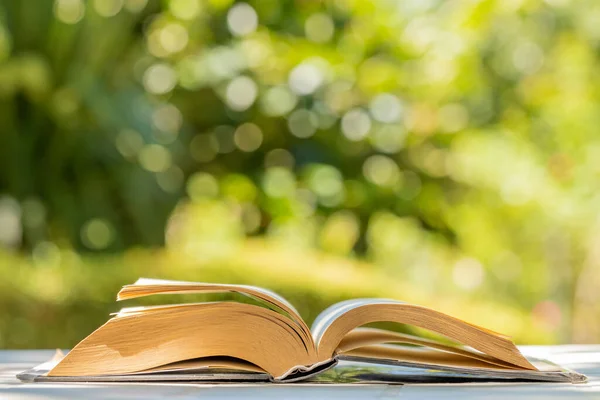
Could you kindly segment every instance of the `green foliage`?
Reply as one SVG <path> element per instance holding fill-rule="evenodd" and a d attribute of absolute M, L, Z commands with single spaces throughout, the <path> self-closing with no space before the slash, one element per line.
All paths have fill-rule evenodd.
<path fill-rule="evenodd" d="M 72 251 L 60 251 L 43 260 L 4 255 L 0 259 L 0 273 L 11 278 L 0 282 L 0 308 L 4 311 L 0 323 L 0 347 L 36 348 L 71 347 L 107 320 L 109 313 L 117 312 L 120 308 L 140 305 L 223 300 L 232 300 L 232 295 L 218 295 L 158 296 L 116 304 L 114 300 L 122 284 L 131 283 L 141 276 L 162 278 L 250 284 L 268 287 L 283 295 L 294 304 L 307 322 L 311 323 L 318 314 L 333 303 L 351 298 L 380 296 L 390 298 L 394 297 L 425 305 L 512 335 L 520 342 L 551 342 L 557 339 L 555 333 L 545 331 L 545 327 L 523 312 L 486 300 L 457 295 L 440 300 L 426 295 L 417 288 L 391 278 L 389 274 L 363 263 L 307 251 L 295 251 L 261 241 L 252 240 L 235 243 L 229 250 L 212 257 L 193 258 L 178 251 L 131 250 L 120 256 L 81 257 Z M 306 262 L 312 266 L 313 273 L 306 274 Z M 236 296 L 235 301 L 249 301 L 245 296 Z M 408 328 L 399 326 L 389 328 Z"/>
<path fill-rule="evenodd" d="M 28 2 L 0 2 L 0 195 L 0 244 L 44 265 L 63 252 L 122 252 L 133 247 L 165 246 L 192 260 L 229 251 L 247 236 L 260 236 L 293 249 L 316 249 L 344 257 L 368 260 L 375 271 L 423 292 L 423 301 L 464 296 L 513 308 L 521 319 L 541 328 L 532 340 L 597 341 L 600 334 L 597 303 L 599 222 L 597 216 L 600 143 L 596 133 L 599 118 L 598 59 L 600 6 L 591 0 L 577 3 L 535 0 L 458 2 L 373 0 L 274 1 L 192 0 L 64 0 Z M 128 272 L 110 268 L 104 277 L 111 290 L 143 273 L 118 258 L 112 260 Z M 26 307 L 26 298 L 13 291 L 29 287 L 26 279 L 9 291 L 13 309 Z M 101 276 L 104 264 L 85 254 L 85 273 Z M 103 300 L 85 297 L 76 307 L 93 308 Z M 61 314 L 74 311 L 66 303 L 55 307 Z M 63 281 L 69 269 L 51 269 Z M 27 267 L 33 277 L 52 274 Z"/>

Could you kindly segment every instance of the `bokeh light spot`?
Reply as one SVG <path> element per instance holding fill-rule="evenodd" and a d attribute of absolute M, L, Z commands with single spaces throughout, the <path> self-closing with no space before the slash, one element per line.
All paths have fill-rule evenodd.
<path fill-rule="evenodd" d="M 185 27 L 180 24 L 176 23 L 170 23 L 163 27 L 159 32 L 159 37 L 160 43 L 165 50 L 170 53 L 174 53 L 178 52 L 182 50 L 187 46 L 189 38 L 188 37 L 188 33 Z"/>
<path fill-rule="evenodd" d="M 88 248 L 94 250 L 101 250 L 106 248 L 114 241 L 114 230 L 110 222 L 102 218 L 94 218 L 85 223 L 81 229 L 81 239 L 83 244 Z"/>
<path fill-rule="evenodd" d="M 149 144 L 144 146 L 140 152 L 138 157 L 140 163 L 144 169 L 153 172 L 159 172 L 166 171 L 170 167 L 172 162 L 171 153 L 164 146 L 156 144 Z"/>
<path fill-rule="evenodd" d="M 52 100 L 52 105 L 55 111 L 60 117 L 65 118 L 71 118 L 73 114 L 77 112 L 81 104 L 81 101 L 76 91 L 71 88 L 63 87 L 55 91 Z"/>
<path fill-rule="evenodd" d="M 227 22 L 229 30 L 234 36 L 245 36 L 255 31 L 258 26 L 258 16 L 253 7 L 246 3 L 236 3 L 229 11 L 227 15 Z"/>
<path fill-rule="evenodd" d="M 295 159 L 293 155 L 287 150 L 283 149 L 273 149 L 266 154 L 264 162 L 264 165 L 266 169 L 273 167 L 281 167 L 293 170 L 295 163 Z"/>
<path fill-rule="evenodd" d="M 401 117 L 403 109 L 400 100 L 394 95 L 387 93 L 383 93 L 378 95 L 370 102 L 369 106 L 371 114 L 375 120 L 385 123 L 390 123 L 397 122 Z"/>
<path fill-rule="evenodd" d="M 313 167 L 308 179 L 308 183 L 311 190 L 320 197 L 330 197 L 338 195 L 344 188 L 342 175 L 339 170 L 332 166 L 328 165 L 319 165 Z"/>
<path fill-rule="evenodd" d="M 235 111 L 243 111 L 249 108 L 255 102 L 258 92 L 258 88 L 254 80 L 246 76 L 241 76 L 232 80 L 228 85 L 226 91 L 226 102 L 229 108 Z"/>
<path fill-rule="evenodd" d="M 102 17 L 112 17 L 119 13 L 122 8 L 124 4 L 124 0 L 94 0 L 94 3 L 93 3 L 95 11 Z"/>
<path fill-rule="evenodd" d="M 363 165 L 363 174 L 367 180 L 377 185 L 382 186 L 392 187 L 396 185 L 400 182 L 402 176 L 397 164 L 391 158 L 381 155 L 373 155 L 366 160 Z"/>
<path fill-rule="evenodd" d="M 270 57 L 272 54 L 273 50 L 266 41 L 250 38 L 245 38 L 240 45 L 240 46 L 245 57 L 248 67 L 253 68 L 258 68 L 263 65 L 268 61 L 270 61 Z"/>
<path fill-rule="evenodd" d="M 335 29 L 334 24 L 332 18 L 328 14 L 322 13 L 317 13 L 312 15 L 306 20 L 304 28 L 306 37 L 310 40 L 317 43 L 324 43 L 329 41 L 333 36 Z"/>
<path fill-rule="evenodd" d="M 374 148 L 384 153 L 392 154 L 398 152 L 403 147 L 407 132 L 403 126 L 399 124 L 388 124 L 376 127 L 370 137 L 370 141 Z"/>
<path fill-rule="evenodd" d="M 297 97 L 285 86 L 276 86 L 267 90 L 261 98 L 261 108 L 264 113 L 269 116 L 283 116 L 290 112 L 297 105 Z"/>
<path fill-rule="evenodd" d="M 171 104 L 163 104 L 155 109 L 152 114 L 152 121 L 155 127 L 161 131 L 173 134 L 175 137 L 180 130 L 183 118 L 178 108 Z"/>
<path fill-rule="evenodd" d="M 234 141 L 237 147 L 241 150 L 247 152 L 252 152 L 258 149 L 261 144 L 263 139 L 263 135 L 261 129 L 256 125 L 252 123 L 244 123 L 237 128 L 234 134 Z"/>
<path fill-rule="evenodd" d="M 184 180 L 184 174 L 182 170 L 174 165 L 165 171 L 160 172 L 156 174 L 156 179 L 158 184 L 165 192 L 170 193 L 176 193 L 180 189 L 183 184 Z"/>
<path fill-rule="evenodd" d="M 136 131 L 131 129 L 124 129 L 117 135 L 115 141 L 115 145 L 120 154 L 127 158 L 132 158 L 136 157 L 144 145 L 144 141 L 140 134 Z"/>
<path fill-rule="evenodd" d="M 299 138 L 307 138 L 313 135 L 316 131 L 318 123 L 318 119 L 316 115 L 312 112 L 308 110 L 304 109 L 298 109 L 291 114 L 288 118 L 288 127 L 291 133 L 295 136 Z"/>
<path fill-rule="evenodd" d="M 217 181 L 215 177 L 210 174 L 202 172 L 197 172 L 192 175 L 188 178 L 187 185 L 186 189 L 189 197 L 193 200 L 198 201 L 204 198 L 216 197 L 219 192 L 219 186 Z"/>
<path fill-rule="evenodd" d="M 143 83 L 146 90 L 151 93 L 156 94 L 164 94 L 170 92 L 175 86 L 177 82 L 177 78 L 173 69 L 166 64 L 154 64 L 145 71 L 143 78 Z"/>
<path fill-rule="evenodd" d="M 21 216 L 22 212 L 21 207 L 17 201 L 11 197 L 0 197 L 0 246 L 4 246 L 10 248 L 19 246 L 21 244 L 22 236 Z"/>
<path fill-rule="evenodd" d="M 286 197 L 290 197 L 294 195 L 296 188 L 296 181 L 294 175 L 287 169 L 280 167 L 275 167 L 267 169 L 262 181 L 263 189 L 267 196 L 277 198 Z"/>
<path fill-rule="evenodd" d="M 532 74 L 538 71 L 542 66 L 544 62 L 544 54 L 541 48 L 536 43 L 529 41 L 524 41 L 516 47 L 513 53 L 512 61 L 516 69 L 521 72 L 527 74 Z"/>
<path fill-rule="evenodd" d="M 191 20 L 197 17 L 201 10 L 201 6 L 199 0 L 171 0 L 169 3 L 169 9 L 174 16 L 182 20 Z"/>
<path fill-rule="evenodd" d="M 125 5 L 124 5 L 127 10 L 133 13 L 138 13 L 140 12 L 146 7 L 148 0 L 125 0 Z"/>
<path fill-rule="evenodd" d="M 288 81 L 289 81 L 289 85 L 293 92 L 299 95 L 307 95 L 316 91 L 321 85 L 323 81 L 323 75 L 320 69 L 314 64 L 305 62 L 295 67 L 290 73 Z"/>
<path fill-rule="evenodd" d="M 364 139 L 368 134 L 371 128 L 371 120 L 368 114 L 364 110 L 356 108 L 349 111 L 342 117 L 341 126 L 342 131 L 345 137 L 352 141 L 358 141 Z"/>
<path fill-rule="evenodd" d="M 75 24 L 80 21 L 83 17 L 85 12 L 85 5 L 82 0 L 56 0 L 54 4 L 53 12 L 57 19 L 64 23 L 69 24 Z"/>

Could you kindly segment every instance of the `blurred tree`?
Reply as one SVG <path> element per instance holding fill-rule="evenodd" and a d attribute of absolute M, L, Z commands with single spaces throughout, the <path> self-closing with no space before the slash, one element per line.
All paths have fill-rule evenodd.
<path fill-rule="evenodd" d="M 412 1 L 188 0 L 65 0 L 17 2 L 0 2 L 0 193 L 0 241 L 9 247 L 42 252 L 54 245 L 94 251 L 118 251 L 135 245 L 162 246 L 169 215 L 172 219 L 166 236 L 169 246 L 196 254 L 221 239 L 233 243 L 242 235 L 261 235 L 294 247 L 316 248 L 350 257 L 366 257 L 399 279 L 414 283 L 432 295 L 461 292 L 476 299 L 484 296 L 531 312 L 531 324 L 557 334 L 557 339 L 594 340 L 600 331 L 598 318 L 590 329 L 586 318 L 600 302 L 591 282 L 598 281 L 597 216 L 600 145 L 596 130 L 599 120 L 598 60 L 600 5 L 590 0 L 574 4 L 553 0 Z"/>

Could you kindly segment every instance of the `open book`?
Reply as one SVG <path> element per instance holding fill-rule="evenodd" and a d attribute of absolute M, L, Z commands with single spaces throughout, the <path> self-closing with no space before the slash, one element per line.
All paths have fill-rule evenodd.
<path fill-rule="evenodd" d="M 291 303 L 273 292 L 253 286 L 140 279 L 134 284 L 124 286 L 118 295 L 118 301 L 159 294 L 174 294 L 236 292 L 252 297 L 256 304 L 228 301 L 129 308 L 123 309 L 77 345 L 65 357 L 18 377 L 25 380 L 104 381 L 235 380 L 239 381 L 268 380 L 279 382 L 301 380 L 320 373 L 336 365 L 340 360 L 417 368 L 480 378 L 580 382 L 586 377 L 539 361 L 531 361 L 524 357 L 508 337 L 471 324 L 425 307 L 387 299 L 356 299 L 334 304 L 320 314 L 310 329 Z M 400 333 L 361 326 L 378 321 L 388 321 L 422 328 L 443 336 L 457 344 L 450 344 Z"/>

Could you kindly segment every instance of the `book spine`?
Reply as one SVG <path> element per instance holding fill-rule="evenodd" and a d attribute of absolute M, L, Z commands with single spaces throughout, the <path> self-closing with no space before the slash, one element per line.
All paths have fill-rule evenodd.
<path fill-rule="evenodd" d="M 287 372 L 280 376 L 276 377 L 272 377 L 269 379 L 273 382 L 293 382 L 303 380 L 327 370 L 334 367 L 337 363 L 337 359 L 333 358 L 324 361 L 313 364 L 308 366 L 302 365 L 291 367 Z"/>

